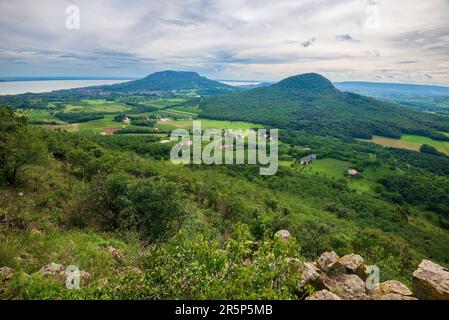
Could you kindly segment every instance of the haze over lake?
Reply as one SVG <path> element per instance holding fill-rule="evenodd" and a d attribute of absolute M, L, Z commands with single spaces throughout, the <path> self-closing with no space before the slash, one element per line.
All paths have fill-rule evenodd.
<path fill-rule="evenodd" d="M 91 86 L 120 83 L 125 82 L 130 80 L 128 79 L 116 79 L 112 80 L 51 80 L 29 81 L 12 81 L 0 82 L 0 95 L 9 95 L 25 93 L 29 92 L 34 93 L 48 92 L 56 90 L 77 88 Z"/>

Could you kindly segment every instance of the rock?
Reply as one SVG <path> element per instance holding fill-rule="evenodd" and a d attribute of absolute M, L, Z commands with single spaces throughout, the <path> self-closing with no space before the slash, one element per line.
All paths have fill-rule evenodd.
<path fill-rule="evenodd" d="M 412 296 L 412 293 L 407 286 L 398 281 L 394 280 L 390 280 L 384 282 L 379 285 L 379 287 L 382 293 L 387 294 L 397 294 L 405 296 Z"/>
<path fill-rule="evenodd" d="M 338 261 L 345 269 L 348 273 L 355 274 L 359 276 L 364 281 L 367 277 L 366 266 L 364 260 L 360 255 L 354 254 L 349 254 L 340 258 Z"/>
<path fill-rule="evenodd" d="M 380 299 L 378 300 L 418 300 L 417 298 L 409 296 L 405 296 L 400 294 L 392 293 L 389 293 L 382 295 Z"/>
<path fill-rule="evenodd" d="M 291 235 L 289 231 L 285 230 L 280 230 L 275 233 L 275 237 L 279 237 L 281 240 L 286 241 L 290 239 L 291 237 Z"/>
<path fill-rule="evenodd" d="M 91 276 L 91 274 L 83 270 L 79 270 L 79 275 L 80 283 L 84 284 L 88 282 L 90 280 Z M 66 271 L 64 271 L 64 280 L 68 277 L 72 275 L 74 271 L 70 272 Z"/>
<path fill-rule="evenodd" d="M 305 300 L 340 300 L 342 299 L 330 291 L 323 289 L 325 290 L 318 291 L 316 292 L 312 295 L 306 298 Z"/>
<path fill-rule="evenodd" d="M 319 269 L 312 263 L 306 262 L 303 267 L 302 272 L 301 278 L 299 286 L 301 288 L 305 286 L 306 285 L 310 285 L 319 290 L 324 288 L 323 280 L 324 280 L 322 276 L 319 272 Z"/>
<path fill-rule="evenodd" d="M 339 256 L 333 251 L 329 252 L 325 252 L 319 257 L 317 261 L 318 267 L 322 270 L 326 272 L 330 270 L 335 267 L 335 265 L 338 261 L 339 260 Z"/>
<path fill-rule="evenodd" d="M 327 282 L 326 285 L 334 292 L 338 294 L 341 298 L 351 300 L 366 300 L 371 299 L 366 293 L 365 282 L 356 275 L 352 274 L 342 274 L 339 278 L 335 279 L 333 283 L 331 282 Z"/>
<path fill-rule="evenodd" d="M 10 279 L 15 273 L 15 270 L 7 266 L 5 266 L 0 268 L 0 280 L 3 281 Z"/>
<path fill-rule="evenodd" d="M 376 300 L 411 300 L 407 298 L 410 298 L 413 300 L 417 298 L 411 297 L 412 293 L 407 286 L 398 281 L 394 280 L 390 280 L 379 284 L 376 288 L 368 290 L 370 297 Z"/>
<path fill-rule="evenodd" d="M 64 270 L 63 265 L 55 263 L 51 263 L 42 267 L 38 272 L 40 274 L 44 276 L 49 276 L 53 277 L 57 276 L 57 277 L 61 276 L 64 272 Z"/>
<path fill-rule="evenodd" d="M 19 192 L 18 195 L 19 197 L 23 197 L 24 195 L 24 193 L 23 192 Z"/>
<path fill-rule="evenodd" d="M 429 260 L 422 260 L 417 270 L 413 273 L 413 277 L 412 281 L 413 285 L 413 293 L 417 298 L 425 300 L 449 300 L 449 271 L 443 267 Z"/>
<path fill-rule="evenodd" d="M 123 259 L 123 255 L 120 250 L 115 248 L 111 246 L 110 245 L 107 249 L 108 252 L 118 261 L 122 261 Z"/>

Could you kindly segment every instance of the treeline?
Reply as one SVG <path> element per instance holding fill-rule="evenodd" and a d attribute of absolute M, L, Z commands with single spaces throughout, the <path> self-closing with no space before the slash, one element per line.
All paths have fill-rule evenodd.
<path fill-rule="evenodd" d="M 104 117 L 104 113 L 94 112 L 60 112 L 55 114 L 56 117 L 66 122 L 71 123 L 79 123 L 86 122 L 94 120 L 103 119 Z"/>

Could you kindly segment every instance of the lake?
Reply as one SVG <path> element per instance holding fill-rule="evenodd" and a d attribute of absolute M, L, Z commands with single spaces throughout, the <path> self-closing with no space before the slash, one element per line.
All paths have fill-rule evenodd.
<path fill-rule="evenodd" d="M 4 82 L 0 81 L 0 95 L 10 95 L 23 93 L 30 92 L 34 93 L 47 92 L 55 90 L 68 89 L 84 87 L 91 86 L 112 84 L 125 82 L 131 80 L 120 80 L 117 79 L 113 80 L 51 80 L 29 81 L 8 81 Z"/>

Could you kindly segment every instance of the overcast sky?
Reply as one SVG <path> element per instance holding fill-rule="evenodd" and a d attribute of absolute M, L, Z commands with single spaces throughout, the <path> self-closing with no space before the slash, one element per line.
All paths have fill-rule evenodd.
<path fill-rule="evenodd" d="M 57 0 L 0 0 L 0 76 L 144 76 L 152 72 L 166 69 L 195 71 L 214 79 L 264 80 L 275 81 L 291 75 L 309 72 L 319 72 L 334 81 L 351 80 L 363 80 L 385 82 L 431 83 L 449 85 L 449 0 L 309 0 L 281 1 L 277 0 L 169 1 L 76 0 L 71 1 Z M 73 4 L 80 9 L 80 28 L 71 30 L 66 27 L 66 7 Z"/>

